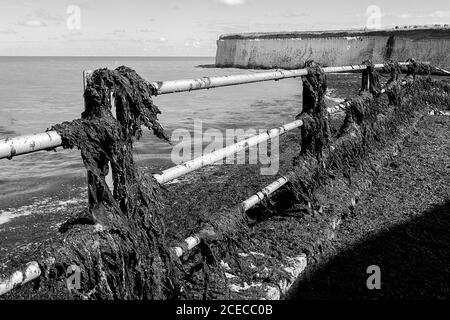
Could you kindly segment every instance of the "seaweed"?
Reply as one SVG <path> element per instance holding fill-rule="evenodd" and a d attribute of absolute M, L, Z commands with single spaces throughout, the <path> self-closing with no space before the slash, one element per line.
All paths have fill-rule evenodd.
<path fill-rule="evenodd" d="M 321 159 L 323 149 L 329 145 L 331 136 L 329 121 L 329 116 L 326 108 L 324 99 L 327 87 L 326 79 L 326 75 L 323 71 L 320 65 L 310 60 L 305 63 L 305 68 L 309 71 L 307 75 L 302 77 L 303 83 L 303 97 L 302 112 L 295 117 L 303 121 L 301 128 L 301 142 L 302 148 L 301 155 L 310 154 L 315 156 Z"/>
<path fill-rule="evenodd" d="M 54 273 L 63 274 L 68 265 L 76 264 L 82 268 L 82 287 L 73 293 L 82 298 L 112 299 L 212 298 L 230 296 L 225 275 L 219 261 L 224 258 L 250 282 L 254 272 L 240 262 L 238 252 L 246 252 L 245 245 L 253 240 L 249 221 L 239 205 L 228 205 L 253 192 L 257 181 L 259 185 L 265 181 L 254 177 L 257 168 L 236 169 L 216 191 L 206 183 L 208 177 L 189 186 L 179 184 L 166 200 L 162 196 L 163 190 L 153 178 L 140 174 L 135 167 L 132 155 L 133 142 L 140 138 L 143 124 L 163 139 L 168 139 L 157 120 L 158 110 L 151 100 L 153 89 L 131 69 L 122 66 L 114 71 L 103 69 L 94 72 L 85 91 L 86 109 L 81 119 L 53 126 L 62 135 L 65 148 L 79 148 L 89 176 L 89 208 L 63 225 L 60 239 L 46 242 L 37 259 L 44 272 L 44 278 L 38 286 L 50 290 Z M 360 95 L 349 101 L 342 126 L 331 136 L 324 100 L 327 79 L 318 65 L 308 61 L 308 75 L 304 77 L 303 111 L 297 117 L 305 122 L 300 130 L 302 147 L 298 153 L 290 144 L 286 147 L 295 155 L 287 167 L 289 182 L 281 200 L 312 215 L 305 217 L 296 213 L 295 218 L 314 219 L 328 226 L 328 221 L 348 210 L 347 197 L 351 196 L 350 187 L 363 191 L 354 172 L 372 169 L 365 167 L 367 158 L 383 147 L 399 133 L 399 124 L 408 124 L 416 114 L 434 106 L 450 106 L 449 84 L 424 77 L 401 79 L 398 64 L 390 63 L 391 78 L 388 82 L 388 100 L 378 94 L 377 75 L 369 63 L 364 77 L 370 80 L 372 87 L 363 80 Z M 182 266 L 170 251 L 162 215 L 178 208 L 178 216 L 163 217 L 166 221 L 179 219 L 168 226 L 184 230 L 171 231 L 173 239 L 187 232 L 203 233 L 202 242 L 188 255 L 182 257 Z M 259 210 L 269 212 L 265 217 L 279 214 L 279 204 L 267 200 L 262 203 Z M 311 244 L 311 254 L 322 248 L 322 233 L 309 237 L 320 244 Z M 110 164 L 115 187 L 111 191 L 105 181 Z M 111 111 L 111 92 L 115 96 L 117 111 L 116 118 Z M 281 256 L 285 249 L 280 246 L 276 248 Z M 286 239 L 295 236 L 284 230 Z M 263 248 L 263 244 L 257 242 L 254 247 Z M 338 188 L 326 187 L 335 182 Z M 223 177 L 230 172 L 222 168 Z M 345 194 L 336 201 L 343 188 Z M 194 199 L 202 204 L 192 203 Z"/>
<path fill-rule="evenodd" d="M 428 64 L 416 61 L 412 58 L 411 58 L 406 61 L 410 63 L 409 64 L 407 70 L 407 76 L 411 76 L 414 78 L 418 75 L 431 75 L 434 69 L 430 64 Z"/>
<path fill-rule="evenodd" d="M 306 208 L 317 210 L 322 207 L 318 195 L 330 180 L 343 178 L 348 180 L 348 185 L 352 184 L 352 173 L 360 169 L 369 155 L 381 148 L 398 133 L 400 124 L 408 123 L 415 113 L 431 105 L 442 106 L 449 106 L 448 84 L 435 81 L 427 77 L 417 77 L 413 80 L 409 74 L 402 80 L 400 76 L 401 69 L 398 63 L 391 62 L 387 64 L 386 70 L 390 72 L 391 76 L 386 85 L 387 101 L 380 94 L 377 76 L 370 67 L 363 77 L 362 89 L 357 97 L 347 101 L 344 120 L 342 125 L 331 139 L 329 144 L 316 144 L 314 138 L 324 136 L 317 126 L 307 126 L 302 132 L 302 150 L 314 150 L 316 157 L 310 152 L 303 152 L 294 159 L 293 166 L 294 170 L 290 181 L 289 188 L 297 202 L 301 204 Z M 306 78 L 305 103 L 311 102 L 311 97 L 319 97 L 327 79 L 314 77 L 323 83 L 310 85 Z M 320 123 L 322 116 L 320 112 L 313 114 L 307 111 L 308 123 Z M 374 87 L 370 87 L 364 80 L 373 79 Z M 312 110 L 307 103 L 306 110 Z"/>
<path fill-rule="evenodd" d="M 44 274 L 44 278 L 48 279 L 52 269 L 57 265 L 63 268 L 75 264 L 81 269 L 81 288 L 73 292 L 83 298 L 110 299 L 161 299 L 178 295 L 179 291 L 176 261 L 165 240 L 165 227 L 160 215 L 161 208 L 160 185 L 151 177 L 145 177 L 138 172 L 133 159 L 133 144 L 142 134 L 142 126 L 147 126 L 157 137 L 168 140 L 167 136 L 157 120 L 157 116 L 160 112 L 151 99 L 152 89 L 135 71 L 127 67 L 120 67 L 114 70 L 100 69 L 95 71 L 89 80 L 84 94 L 86 107 L 80 119 L 55 125 L 51 129 L 57 131 L 62 137 L 63 148 L 78 148 L 81 152 L 82 159 L 88 173 L 89 208 L 64 224 L 60 230 L 62 239 L 46 244 L 39 260 Z M 111 191 L 105 181 L 111 164 L 114 187 Z M 115 97 L 116 115 L 113 115 L 111 94 Z"/>
<path fill-rule="evenodd" d="M 362 64 L 367 66 L 367 68 L 366 69 L 362 71 L 361 85 L 361 89 L 360 92 L 366 91 L 367 90 L 372 94 L 375 96 L 379 95 L 381 91 L 381 85 L 379 79 L 379 75 L 377 71 L 375 69 L 374 65 L 371 60 L 367 60 L 362 63 Z"/>

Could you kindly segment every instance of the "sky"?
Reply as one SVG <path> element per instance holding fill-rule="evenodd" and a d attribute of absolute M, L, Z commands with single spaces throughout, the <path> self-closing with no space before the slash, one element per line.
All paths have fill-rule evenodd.
<path fill-rule="evenodd" d="M 175 0 L 80 0 L 0 0 L 0 55 L 7 56 L 23 55 L 116 56 L 215 56 L 216 41 L 221 34 L 248 32 L 301 31 L 312 30 L 346 29 L 401 26 L 406 25 L 442 24 L 450 23 L 450 0 L 410 0 L 406 1 L 380 0 L 351 0 L 347 1 L 327 0 Z M 371 23 L 374 14 L 373 5 L 377 11 L 378 24 Z"/>

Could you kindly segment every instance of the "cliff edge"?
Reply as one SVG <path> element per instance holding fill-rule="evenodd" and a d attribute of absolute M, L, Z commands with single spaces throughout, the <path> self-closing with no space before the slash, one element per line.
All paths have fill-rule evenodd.
<path fill-rule="evenodd" d="M 380 63 L 389 59 L 404 61 L 411 57 L 421 61 L 426 61 L 443 68 L 450 68 L 450 28 L 446 25 L 442 27 L 375 30 L 371 31 L 363 30 L 347 30 L 295 32 L 246 33 L 221 35 L 217 42 L 216 67 L 264 68 L 276 68 L 293 69 L 302 67 L 305 61 L 312 59 L 326 66 L 334 66 L 358 64 L 365 60 L 370 59 L 375 63 Z"/>

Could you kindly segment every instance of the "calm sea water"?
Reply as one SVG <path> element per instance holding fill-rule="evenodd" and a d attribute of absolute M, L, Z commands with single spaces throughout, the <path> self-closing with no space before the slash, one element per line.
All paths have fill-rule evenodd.
<path fill-rule="evenodd" d="M 234 69 L 201 68 L 196 66 L 215 63 L 213 58 L 136 58 L 114 57 L 97 58 L 61 57 L 0 57 L 0 138 L 42 132 L 54 124 L 79 118 L 83 108 L 82 71 L 105 67 L 114 68 L 123 65 L 131 67 L 147 80 L 169 80 L 257 72 L 253 71 Z M 299 110 L 301 103 L 301 96 L 299 80 L 290 79 L 277 82 L 268 82 L 164 95 L 155 97 L 154 101 L 161 111 L 160 121 L 169 134 L 177 128 L 183 128 L 193 131 L 194 120 L 202 120 L 203 130 L 214 128 L 224 132 L 226 128 L 259 129 L 267 129 L 292 120 Z M 0 209 L 27 204 L 41 198 L 40 194 L 50 195 L 58 191 L 85 186 L 84 179 L 85 173 L 79 151 L 61 150 L 55 152 L 40 152 L 14 158 L 10 160 L 0 160 Z M 142 165 L 164 168 L 172 165 L 170 161 L 170 146 L 146 133 L 136 145 L 136 160 Z"/>

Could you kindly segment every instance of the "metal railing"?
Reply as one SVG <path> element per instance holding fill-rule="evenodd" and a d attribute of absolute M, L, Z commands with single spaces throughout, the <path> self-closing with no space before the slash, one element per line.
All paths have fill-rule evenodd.
<path fill-rule="evenodd" d="M 299 77 L 307 74 L 307 69 L 299 69 L 295 70 L 280 70 L 228 76 L 214 77 L 206 77 L 194 79 L 154 82 L 148 82 L 149 85 L 153 86 L 158 94 L 164 94 L 220 87 L 265 81 L 269 81 Z M 39 151 L 51 150 L 61 146 L 62 138 L 56 131 L 49 131 L 47 132 L 34 134 L 0 140 L 0 159 L 6 158 L 10 159 L 15 156 L 22 155 Z M 337 73 L 353 71 L 360 71 L 366 69 L 367 65 L 351 65 L 353 66 L 331 67 L 322 68 L 325 73 Z M 155 175 L 155 178 L 161 183 L 170 181 L 169 176 L 180 177 L 172 174 L 177 170 L 174 168 L 166 169 L 162 175 Z M 293 123 L 281 126 L 291 128 L 282 132 L 291 130 L 301 125 L 292 127 Z M 374 68 L 379 69 L 384 68 L 386 64 L 376 64 Z M 213 163 L 202 159 L 195 162 L 209 164 Z M 258 144 L 271 138 L 269 133 L 266 140 L 258 140 Z M 243 149 L 234 147 L 226 150 L 234 149 L 237 152 Z M 223 151 L 222 153 L 225 158 L 229 151 Z M 409 64 L 408 62 L 403 62 L 399 65 L 404 66 Z M 184 169 L 183 174 L 193 171 Z M 85 77 L 89 76 L 89 71 L 84 72 Z M 214 158 L 220 160 L 224 158 Z"/>
<path fill-rule="evenodd" d="M 295 70 L 281 70 L 217 77 L 206 77 L 195 79 L 155 82 L 146 82 L 155 89 L 156 95 L 178 92 L 182 92 L 265 81 L 277 80 L 300 77 L 308 74 L 308 69 L 299 69 Z M 171 168 L 165 170 L 160 174 L 154 174 L 155 179 L 162 184 L 207 165 L 223 159 L 228 156 L 249 148 L 299 127 L 303 124 L 301 120 L 296 120 L 258 135 L 253 136 L 247 139 Z M 62 138 L 55 130 L 47 132 L 4 139 L 0 140 L 0 159 L 9 158 L 44 150 L 51 150 L 61 146 Z M 16 287 L 32 280 L 40 276 L 41 271 L 37 262 L 33 261 L 26 265 L 26 269 L 17 271 L 0 281 L 0 296 Z M 246 212 L 288 182 L 292 171 L 276 180 L 238 205 L 240 211 Z M 177 246 L 172 249 L 178 257 L 199 244 L 204 236 L 214 234 L 214 230 L 204 230 L 189 237 L 184 240 L 184 245 Z M 337 73 L 353 71 L 361 71 L 366 69 L 367 65 L 351 65 L 353 66 L 331 67 L 322 68 L 325 73 Z M 347 102 L 330 109 L 332 112 L 346 106 Z M 376 64 L 375 69 L 385 68 L 385 64 Z M 83 73 L 85 82 L 90 73 L 88 70 Z M 409 62 L 402 62 L 399 66 L 407 66 Z"/>

